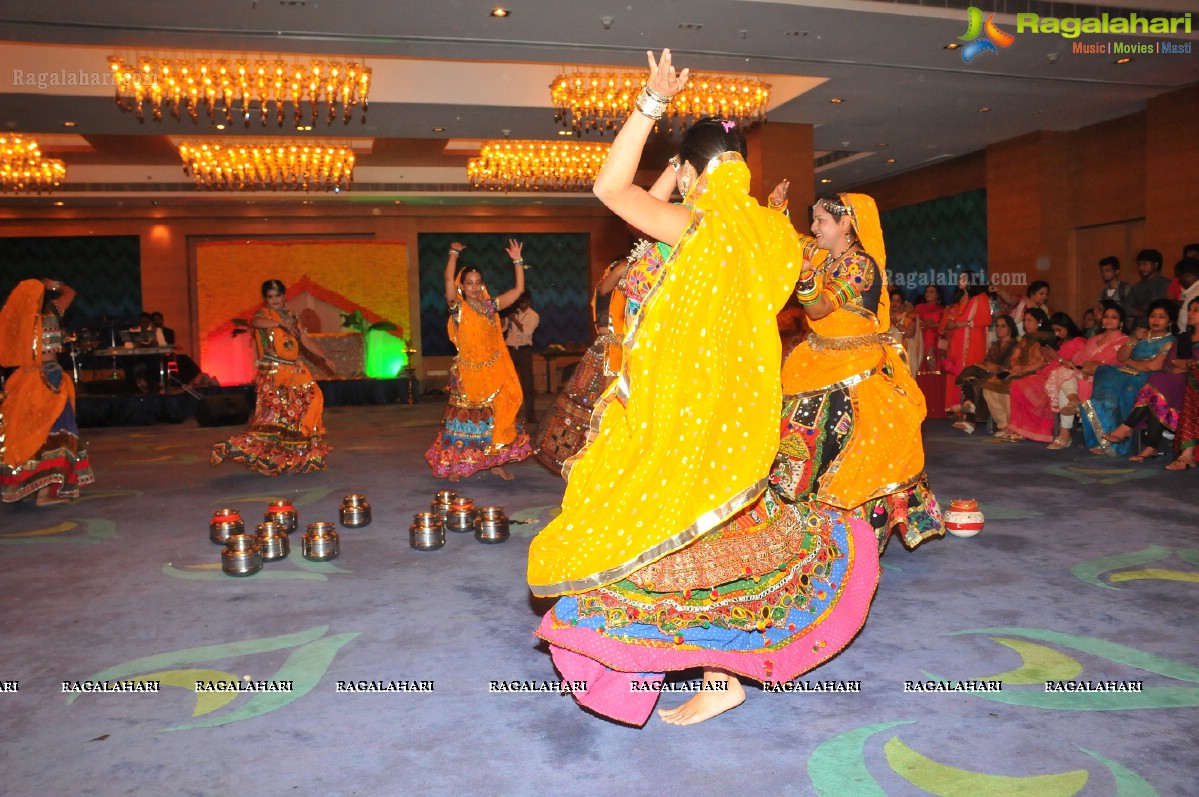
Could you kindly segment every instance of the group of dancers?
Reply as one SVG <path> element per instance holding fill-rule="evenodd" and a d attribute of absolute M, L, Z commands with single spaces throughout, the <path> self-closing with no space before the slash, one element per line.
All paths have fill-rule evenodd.
<path fill-rule="evenodd" d="M 944 532 L 939 509 L 926 480 L 920 428 L 926 409 L 900 345 L 892 337 L 882 232 L 874 201 L 863 194 L 841 194 L 816 201 L 810 235 L 798 234 L 788 217 L 785 180 L 762 206 L 750 196 L 745 137 L 735 121 L 707 119 L 690 126 L 662 178 L 648 191 L 633 182 L 648 135 L 689 77 L 664 50 L 659 59 L 649 52 L 649 76 L 635 110 L 618 133 L 593 190 L 607 207 L 650 239 L 610 266 L 597 291 L 597 338 L 534 440 L 516 419 L 523 397 L 498 316 L 525 291 L 520 241 L 509 241 L 514 287 L 493 297 L 476 266 L 458 267 L 463 245 L 451 243 L 444 272 L 450 336 L 457 349 L 442 426 L 426 457 L 436 476 L 455 481 L 485 470 L 510 480 L 506 465 L 534 455 L 567 478 L 561 512 L 530 544 L 527 578 L 533 595 L 559 598 L 537 629 L 564 680 L 589 684 L 573 695 L 585 707 L 621 722 L 640 726 L 649 719 L 661 690 L 634 686 L 679 670 L 702 668 L 704 681 L 691 699 L 658 715 L 676 725 L 700 723 L 740 704 L 746 695 L 737 675 L 764 682 L 788 682 L 834 656 L 850 642 L 864 623 L 878 582 L 880 553 L 893 533 L 909 548 Z M 0 315 L 2 363 L 19 365 L 4 405 L 4 500 L 39 492 L 47 501 L 69 499 L 92 475 L 73 423 L 71 385 L 52 358 L 55 323 L 71 294 L 31 280 L 18 286 L 23 304 Z M 258 353 L 257 408 L 248 430 L 212 447 L 213 465 L 230 458 L 266 475 L 324 469 L 327 456 L 320 389 L 299 356 L 302 349 L 334 368 L 285 305 L 286 286 L 271 280 L 262 287 L 265 304 L 251 321 Z M 804 308 L 812 332 L 783 358 L 776 316 L 793 294 Z M 54 400 L 39 398 L 36 430 L 15 410 L 21 393 L 36 389 Z M 40 448 L 31 451 L 26 439 L 41 436 Z"/>

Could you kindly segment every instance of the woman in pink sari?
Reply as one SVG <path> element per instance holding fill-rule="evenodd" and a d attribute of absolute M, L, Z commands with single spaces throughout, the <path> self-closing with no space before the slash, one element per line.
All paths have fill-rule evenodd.
<path fill-rule="evenodd" d="M 1094 371 L 1101 365 L 1118 365 L 1117 352 L 1128 337 L 1121 331 L 1126 317 L 1121 304 L 1105 299 L 1102 303 L 1103 312 L 1100 322 L 1100 332 L 1085 341 L 1084 345 L 1064 362 L 1052 369 L 1045 383 L 1045 387 L 1051 411 L 1059 413 L 1060 430 L 1058 436 L 1048 445 L 1050 449 L 1058 450 L 1068 448 L 1072 442 L 1072 429 L 1081 404 L 1091 397 Z"/>
<path fill-rule="evenodd" d="M 982 362 L 985 357 L 988 343 L 987 330 L 991 323 L 991 307 L 985 284 L 967 287 L 968 278 L 964 273 L 959 279 L 959 295 L 956 303 L 948 308 L 942 322 L 941 334 L 948 338 L 948 347 L 944 354 L 942 369 L 946 374 L 946 412 L 956 414 L 960 411 L 962 398 L 960 389 L 956 383 L 957 376 L 968 366 Z"/>
<path fill-rule="evenodd" d="M 1071 358 L 1083 349 L 1087 341 L 1068 314 L 1058 311 L 1048 320 L 1053 336 L 1053 345 L 1041 347 L 1047 363 L 1034 373 L 1014 381 L 1011 386 L 1009 432 L 1029 440 L 1047 443 L 1052 442 L 1055 410 L 1051 405 L 1047 385 L 1051 374 L 1059 367 L 1072 363 Z"/>

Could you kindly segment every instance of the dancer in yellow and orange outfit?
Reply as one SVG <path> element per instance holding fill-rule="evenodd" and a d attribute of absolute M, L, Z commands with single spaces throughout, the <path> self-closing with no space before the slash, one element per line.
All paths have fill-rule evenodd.
<path fill-rule="evenodd" d="M 447 331 L 458 350 L 451 373 L 450 398 L 443 416 L 443 427 L 425 455 L 436 476 L 454 481 L 486 469 L 508 481 L 514 477 L 502 465 L 523 460 L 533 454 L 529 438 L 516 420 L 523 398 L 521 387 L 501 330 L 498 312 L 513 303 L 524 291 L 524 263 L 521 243 L 511 239 L 506 250 L 514 266 L 515 286 L 492 300 L 478 267 L 468 266 L 456 272 L 459 256 L 466 246 L 457 242 L 451 243 L 445 273 L 445 296 L 451 312 Z"/>
<path fill-rule="evenodd" d="M 336 373 L 335 363 L 325 355 L 300 324 L 297 316 L 286 307 L 286 287 L 278 280 L 268 280 L 261 285 L 265 304 L 255 314 L 251 321 L 258 360 L 256 409 L 247 431 L 213 446 L 210 461 L 215 466 L 227 459 L 241 462 L 248 468 L 270 477 L 284 473 L 305 473 L 325 470 L 330 449 L 324 438 L 323 395 L 312 374 L 300 359 L 301 349 L 305 349 L 322 361 L 331 373 Z"/>
<path fill-rule="evenodd" d="M 79 488 L 94 481 L 86 448 L 80 441 L 76 424 L 74 383 L 61 369 L 56 359 L 63 346 L 62 316 L 76 293 L 63 283 L 47 279 L 19 282 L 0 312 L 0 365 L 16 368 L 0 393 L 0 499 L 13 503 L 36 493 L 39 507 L 64 502 L 79 495 Z"/>
<path fill-rule="evenodd" d="M 803 255 L 796 232 L 783 215 L 763 207 L 750 197 L 744 138 L 736 122 L 704 119 L 687 129 L 675 161 L 683 207 L 654 199 L 632 182 L 647 135 L 687 76 L 674 71 L 668 50 L 651 63 L 647 89 L 615 140 L 594 191 L 614 212 L 655 239 L 676 243 L 625 336 L 620 376 L 595 408 L 587 447 L 570 463 L 562 513 L 537 536 L 530 549 L 528 579 L 534 595 L 560 597 L 536 632 L 549 643 L 554 664 L 566 680 L 587 680 L 587 690 L 573 693 L 580 704 L 619 721 L 639 725 L 650 717 L 664 672 L 703 667 L 704 687 L 683 705 L 658 711 L 664 721 L 682 726 L 701 722 L 739 705 L 746 695 L 737 675 L 764 681 L 788 681 L 824 662 L 851 641 L 866 618 L 878 577 L 877 543 L 868 524 L 818 502 L 788 503 L 766 487 L 779 444 L 781 342 L 775 320 L 799 276 Z"/>

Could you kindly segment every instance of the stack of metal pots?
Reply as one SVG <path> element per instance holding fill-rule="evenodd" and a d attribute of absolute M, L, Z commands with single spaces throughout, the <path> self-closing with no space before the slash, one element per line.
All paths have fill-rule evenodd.
<path fill-rule="evenodd" d="M 442 547 L 446 540 L 444 523 L 436 512 L 422 512 L 414 515 L 413 522 L 409 527 L 410 545 L 414 549 L 423 551 L 434 550 Z"/>
<path fill-rule="evenodd" d="M 225 545 L 230 536 L 244 533 L 244 522 L 238 510 L 223 507 L 215 512 L 209 526 L 209 537 L 214 544 Z"/>
<path fill-rule="evenodd" d="M 326 561 L 336 558 L 340 552 L 339 536 L 332 523 L 323 521 L 309 524 L 302 540 L 302 554 L 305 559 L 311 561 Z"/>
<path fill-rule="evenodd" d="M 224 573 L 231 576 L 240 577 L 253 575 L 262 569 L 263 561 L 259 544 L 256 538 L 245 534 L 236 534 L 228 537 L 225 547 L 222 552 L 222 569 Z"/>
<path fill-rule="evenodd" d="M 492 544 L 505 542 L 510 537 L 509 520 L 504 513 L 503 507 L 497 506 L 486 506 L 479 509 L 475 537 L 479 542 Z"/>
<path fill-rule="evenodd" d="M 371 512 L 371 506 L 363 494 L 353 494 L 345 497 L 339 508 L 339 516 L 341 525 L 348 528 L 356 528 L 369 525 L 372 519 Z"/>

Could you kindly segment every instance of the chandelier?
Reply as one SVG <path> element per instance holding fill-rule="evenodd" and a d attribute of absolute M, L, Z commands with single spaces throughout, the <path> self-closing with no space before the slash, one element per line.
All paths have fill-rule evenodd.
<path fill-rule="evenodd" d="M 349 125 L 355 105 L 362 105 L 362 122 L 365 122 L 372 69 L 358 63 L 312 60 L 306 63 L 288 62 L 277 56 L 269 60 L 252 60 L 242 57 L 162 58 L 140 57 L 135 66 L 119 56 L 107 57 L 116 85 L 116 103 L 123 111 L 135 113 L 139 121 L 144 121 L 148 104 L 152 120 L 161 122 L 166 111 L 179 120 L 186 113 L 197 124 L 202 110 L 211 122 L 231 125 L 239 118 L 247 128 L 255 115 L 264 127 L 272 117 L 280 128 L 289 115 L 297 129 L 310 129 L 323 114 L 330 125 L 340 116 Z"/>
<path fill-rule="evenodd" d="M 608 154 L 611 144 L 568 141 L 496 140 L 484 143 L 479 156 L 469 160 L 467 169 L 469 182 L 473 187 L 491 190 L 516 191 L 587 191 L 593 183 Z"/>
<path fill-rule="evenodd" d="M 66 170 L 62 160 L 42 158 L 39 146 L 36 141 L 15 135 L 2 135 L 0 139 L 0 191 L 7 193 L 19 193 L 26 192 L 39 193 L 56 189 L 65 178 Z"/>
<path fill-rule="evenodd" d="M 355 157 L 349 146 L 318 142 L 300 144 L 294 143 L 253 144 L 191 141 L 179 144 L 179 153 L 184 163 L 184 171 L 194 179 L 198 187 L 213 190 L 328 191 L 337 192 L 348 189 L 352 181 Z"/>
<path fill-rule="evenodd" d="M 592 130 L 615 130 L 634 110 L 634 105 L 645 83 L 644 71 L 578 71 L 560 74 L 550 86 L 552 102 L 556 110 L 554 120 L 580 134 Z M 707 73 L 693 73 L 684 90 L 674 96 L 662 119 L 672 127 L 677 123 L 681 130 L 704 116 L 740 120 L 744 125 L 765 120 L 771 86 L 755 78 Z"/>

